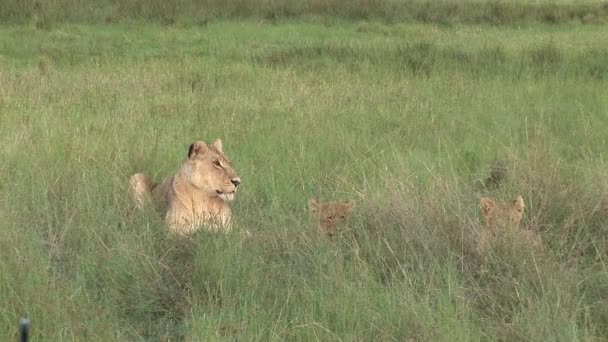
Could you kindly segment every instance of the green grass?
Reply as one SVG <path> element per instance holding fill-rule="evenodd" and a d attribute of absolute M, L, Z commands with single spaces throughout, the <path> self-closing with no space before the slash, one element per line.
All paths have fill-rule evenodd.
<path fill-rule="evenodd" d="M 268 22 L 219 20 L 200 27 L 128 22 L 106 26 L 60 23 L 43 30 L 27 25 L 0 26 L 0 245 L 0 337 L 16 340 L 19 316 L 31 318 L 35 340 L 138 340 L 161 341 L 241 340 L 524 341 L 602 341 L 608 334 L 608 178 L 606 171 L 608 105 L 605 27 L 591 25 L 445 26 L 338 20 L 324 25 L 307 20 Z M 254 238 L 243 243 L 238 233 L 226 236 L 200 233 L 191 242 L 168 239 L 161 217 L 152 211 L 138 213 L 128 201 L 128 175 L 142 171 L 161 178 L 175 171 L 192 141 L 219 138 L 244 182 L 233 206 L 237 232 L 248 228 Z M 521 193 L 528 207 L 522 225 L 539 232 L 547 246 L 545 255 L 535 255 L 516 244 L 506 243 L 482 260 L 472 253 L 474 236 L 482 227 L 477 204 L 481 194 L 508 200 Z M 358 201 L 350 224 L 360 235 L 360 244 L 341 236 L 333 246 L 320 237 L 305 211 L 309 197 Z M 505 162 L 509 176 L 496 190 L 479 187 L 496 158 Z"/>
<path fill-rule="evenodd" d="M 213 20 L 232 18 L 250 18 L 271 21 L 300 18 L 334 22 L 336 18 L 362 20 L 381 20 L 387 22 L 421 22 L 448 25 L 460 23 L 474 24 L 485 23 L 504 25 L 539 23 L 555 24 L 575 22 L 589 24 L 605 24 L 608 20 L 608 3 L 604 0 L 517 0 L 513 1 L 497 0 L 283 0 L 279 1 L 269 0 L 137 0 L 127 1 L 105 0 L 56 0 L 52 1 L 32 0 L 28 1 L 14 0 L 4 0 L 0 6 L 0 18 L 5 22 L 28 22 L 42 29 L 48 29 L 59 23 L 71 22 L 88 23 L 112 23 L 145 20 L 170 25 L 185 23 L 203 25 Z"/>

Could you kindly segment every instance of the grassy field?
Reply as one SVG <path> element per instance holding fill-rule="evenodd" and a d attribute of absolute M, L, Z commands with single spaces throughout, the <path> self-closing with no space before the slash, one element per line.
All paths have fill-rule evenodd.
<path fill-rule="evenodd" d="M 403 0 L 200 0 L 134 0 L 128 1 L 106 0 L 54 0 L 50 1 L 36 0 L 4 0 L 0 5 L 0 21 L 5 22 L 29 22 L 39 28 L 48 29 L 61 22 L 110 23 L 149 20 L 167 25 L 182 24 L 203 24 L 219 18 L 226 19 L 262 19 L 270 21 L 299 18 L 333 21 L 337 18 L 356 20 L 378 20 L 386 22 L 421 22 L 448 25 L 458 23 L 476 24 L 519 25 L 533 23 L 545 23 L 552 24 L 576 22 L 590 24 L 608 23 L 608 2 L 604 0 Z"/>
<path fill-rule="evenodd" d="M 568 22 L 557 25 L 441 25 L 417 22 L 393 23 L 382 20 L 313 19 L 216 19 L 201 25 L 169 25 L 129 21 L 98 25 L 58 21 L 43 27 L 30 23 L 0 25 L 0 337 L 16 341 L 19 316 L 31 318 L 35 340 L 46 341 L 264 341 L 295 340 L 350 341 L 605 341 L 608 334 L 608 164 L 605 153 L 608 149 L 608 38 L 606 26 Z M 127 195 L 128 176 L 142 171 L 161 178 L 175 171 L 193 140 L 220 138 L 243 182 L 233 206 L 237 232 L 247 228 L 254 237 L 243 243 L 238 233 L 226 236 L 200 233 L 191 242 L 168 239 L 161 217 L 152 211 L 141 213 L 133 208 Z M 483 227 L 477 203 L 483 194 L 507 201 L 522 193 L 527 206 L 522 225 L 539 233 L 545 241 L 546 253 L 533 253 L 515 242 L 502 244 L 483 259 L 474 254 L 475 236 Z M 324 200 L 357 200 L 350 226 L 360 234 L 360 245 L 341 235 L 333 246 L 320 236 L 307 213 L 307 200 L 314 195 Z M 505 165 L 508 176 L 496 190 L 481 186 L 496 159 Z"/>

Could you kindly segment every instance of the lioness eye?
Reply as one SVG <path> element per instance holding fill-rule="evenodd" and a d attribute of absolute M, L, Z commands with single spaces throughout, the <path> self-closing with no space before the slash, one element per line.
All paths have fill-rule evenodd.
<path fill-rule="evenodd" d="M 213 165 L 219 168 L 220 166 L 221 168 L 221 164 L 219 160 L 215 160 L 213 163 Z"/>

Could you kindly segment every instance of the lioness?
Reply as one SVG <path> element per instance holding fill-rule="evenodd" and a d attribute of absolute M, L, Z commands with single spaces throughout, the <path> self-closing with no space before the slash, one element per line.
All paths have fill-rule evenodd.
<path fill-rule="evenodd" d="M 325 236 L 331 239 L 335 236 L 337 225 L 343 223 L 347 220 L 351 210 L 354 206 L 354 202 L 328 202 L 320 203 L 314 198 L 309 199 L 309 211 L 318 222 L 319 228 Z"/>
<path fill-rule="evenodd" d="M 175 175 L 166 179 L 161 183 L 155 183 L 150 176 L 140 173 L 133 175 L 130 179 L 131 192 L 137 207 L 142 208 L 151 199 L 159 210 L 166 211 L 165 220 L 168 227 L 171 232 L 183 237 L 188 235 L 203 226 L 212 231 L 220 231 L 229 232 L 231 228 L 231 210 L 226 202 L 233 200 L 238 186 L 242 182 L 231 166 L 231 162 L 223 152 L 221 139 L 217 139 L 213 144 L 209 145 L 202 141 L 197 141 L 189 146 L 187 157 Z"/>

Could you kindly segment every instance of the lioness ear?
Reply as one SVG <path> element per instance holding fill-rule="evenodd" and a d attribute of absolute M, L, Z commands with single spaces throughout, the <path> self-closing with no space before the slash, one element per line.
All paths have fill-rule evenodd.
<path fill-rule="evenodd" d="M 197 141 L 189 146 L 188 155 L 187 155 L 189 159 L 191 159 L 197 155 L 205 152 L 209 149 L 208 148 L 207 144 L 201 141 Z"/>
<path fill-rule="evenodd" d="M 223 146 L 222 141 L 219 139 L 217 139 L 213 142 L 212 147 L 213 147 L 220 152 L 223 153 L 223 149 L 222 151 Z"/>
<path fill-rule="evenodd" d="M 318 208 L 318 203 L 315 198 L 311 198 L 309 201 L 309 208 L 312 213 L 316 212 Z"/>

